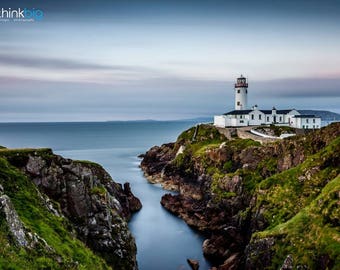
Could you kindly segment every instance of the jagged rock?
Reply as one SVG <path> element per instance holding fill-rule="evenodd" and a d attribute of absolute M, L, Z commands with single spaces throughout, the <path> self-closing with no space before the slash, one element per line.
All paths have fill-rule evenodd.
<path fill-rule="evenodd" d="M 46 252 L 53 253 L 54 251 L 47 243 L 47 242 L 36 233 L 32 233 L 26 229 L 19 217 L 10 199 L 7 195 L 4 194 L 0 196 L 0 215 L 3 216 L 6 221 L 7 226 L 11 234 L 17 245 L 30 249 L 43 248 Z M 0 191 L 4 189 L 2 187 L 0 184 Z"/>
<path fill-rule="evenodd" d="M 27 247 L 28 246 L 28 242 L 26 238 L 24 227 L 12 203 L 10 199 L 6 194 L 0 196 L 0 212 L 1 216 L 3 216 L 5 220 L 10 232 L 18 245 L 23 247 Z M 1 188 L 1 189 L 3 190 L 2 186 Z"/>
<path fill-rule="evenodd" d="M 114 182 L 106 171 L 99 165 L 89 162 L 73 161 L 54 154 L 50 151 L 43 154 L 33 151 L 25 155 L 9 157 L 8 161 L 25 173 L 36 185 L 40 192 L 40 197 L 49 211 L 56 215 L 67 217 L 74 226 L 78 237 L 88 246 L 103 257 L 114 269 L 137 269 L 135 241 L 128 228 L 127 221 L 132 213 L 141 208 L 141 203 L 133 194 L 128 183 L 123 186 Z M 23 245 L 28 245 L 23 228 L 17 220 L 15 215 L 9 215 L 14 232 L 19 242 Z M 43 244 L 44 240 L 37 235 L 30 233 L 30 241 L 34 247 L 34 242 Z M 61 211 L 53 204 L 51 200 L 57 202 L 60 206 Z M 6 198 L 1 201 L 5 205 L 9 205 Z"/>
<path fill-rule="evenodd" d="M 127 183 L 124 183 L 124 187 L 123 191 L 127 198 L 129 205 L 129 209 L 131 212 L 135 212 L 140 210 L 142 207 L 142 205 L 139 199 L 135 196 L 134 195 L 131 191 L 130 185 L 127 181 Z"/>
<path fill-rule="evenodd" d="M 213 261 L 217 261 L 222 257 L 225 252 L 226 241 L 222 235 L 217 236 L 216 234 L 209 239 L 206 239 L 203 243 L 202 247 L 204 256 L 207 258 L 212 260 Z"/>
<path fill-rule="evenodd" d="M 12 203 L 10 198 L 4 194 L 4 190 L 1 184 L 0 186 L 0 214 L 1 218 L 3 217 L 6 221 L 7 226 L 13 238 L 18 245 L 29 249 L 33 249 L 37 247 L 42 248 L 51 253 L 55 251 L 49 246 L 45 240 L 35 233 L 31 233 L 30 231 L 26 229 L 24 225 L 20 219 Z"/>
<path fill-rule="evenodd" d="M 218 270 L 235 270 L 239 268 L 239 266 L 240 258 L 239 253 L 233 253 L 226 261 L 225 260 L 223 264 L 218 267 Z"/>
<path fill-rule="evenodd" d="M 292 255 L 288 255 L 284 261 L 282 266 L 281 266 L 280 270 L 289 270 L 293 269 L 293 259 Z"/>
<path fill-rule="evenodd" d="M 169 163 L 175 157 L 176 153 L 177 152 L 173 150 L 174 144 L 172 143 L 168 143 L 170 144 L 165 144 L 160 147 L 156 146 L 153 147 L 145 154 L 143 159 L 141 163 L 141 168 L 143 169 L 144 173 L 148 175 L 152 175 L 156 173 L 161 173 L 161 172 L 165 165 Z"/>
<path fill-rule="evenodd" d="M 269 238 L 256 239 L 253 241 L 246 247 L 245 252 L 246 261 L 245 262 L 245 269 L 264 269 L 270 266 L 272 258 L 274 252 L 272 249 L 275 243 L 275 239 L 272 237 L 267 237 Z"/>
<path fill-rule="evenodd" d="M 30 154 L 28 161 L 26 165 L 26 171 L 32 175 L 36 176 L 40 175 L 40 172 L 45 165 L 46 165 L 46 161 L 43 158 L 39 156 L 31 156 Z"/>
<path fill-rule="evenodd" d="M 187 259 L 187 261 L 192 270 L 198 270 L 199 268 L 199 261 L 192 259 Z"/>
<path fill-rule="evenodd" d="M 295 167 L 303 163 L 308 158 L 322 150 L 340 135 L 340 124 L 337 123 L 305 136 L 297 136 L 261 146 L 250 141 L 242 141 L 229 136 L 211 147 L 211 140 L 214 136 L 214 126 L 199 126 L 200 134 L 192 142 L 192 135 L 197 133 L 197 126 L 182 133 L 176 142 L 153 147 L 143 156 L 141 167 L 148 179 L 153 183 L 161 183 L 163 187 L 176 189 L 180 193 L 176 195 L 165 194 L 161 200 L 162 206 L 185 221 L 189 225 L 208 234 L 209 238 L 203 244 L 204 254 L 212 260 L 215 266 L 227 263 L 227 268 L 232 267 L 243 269 L 245 265 L 250 269 L 261 269 L 272 265 L 273 254 L 272 249 L 276 243 L 274 238 L 257 239 L 251 242 L 253 232 L 265 230 L 268 226 L 278 216 L 270 215 L 271 208 L 276 208 L 275 202 L 270 201 L 266 204 L 258 200 L 259 197 L 266 202 L 265 195 L 268 191 L 268 187 L 273 188 L 276 182 L 271 183 L 270 178 L 284 171 Z M 340 162 L 338 152 L 335 148 L 333 155 L 319 162 L 317 166 L 305 168 L 303 172 L 296 175 L 296 181 L 303 185 L 316 178 L 325 167 L 331 166 L 336 167 Z M 330 179 L 326 179 L 323 183 L 312 187 L 315 196 Z M 334 219 L 337 215 L 333 214 L 327 218 L 328 224 L 338 225 L 338 219 Z M 323 258 L 319 265 L 331 265 L 331 261 Z M 185 146 L 182 154 L 175 157 L 180 145 Z M 295 210 L 289 215 L 281 217 L 287 220 L 295 214 Z M 307 187 L 303 196 L 308 197 L 311 193 Z M 281 183 L 286 179 L 274 179 Z M 236 228 L 236 230 L 229 229 L 225 232 L 225 228 Z M 336 172 L 329 178 L 337 176 Z"/>

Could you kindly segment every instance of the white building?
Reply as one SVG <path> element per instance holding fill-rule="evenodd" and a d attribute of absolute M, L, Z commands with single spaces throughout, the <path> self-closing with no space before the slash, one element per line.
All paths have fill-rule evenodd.
<path fill-rule="evenodd" d="M 304 129 L 317 129 L 321 128 L 321 118 L 314 115 L 296 115 L 291 119 L 292 123 L 291 126 Z"/>
<path fill-rule="evenodd" d="M 235 110 L 229 112 L 222 115 L 218 115 L 214 116 L 214 126 L 227 127 L 262 125 L 267 125 L 271 124 L 289 126 L 297 128 L 310 129 L 321 128 L 321 118 L 314 115 L 302 115 L 295 109 L 278 110 L 274 107 L 270 110 L 259 110 L 256 104 L 252 109 L 247 109 L 248 82 L 247 84 L 246 78 L 241 75 L 237 80 L 235 87 Z"/>

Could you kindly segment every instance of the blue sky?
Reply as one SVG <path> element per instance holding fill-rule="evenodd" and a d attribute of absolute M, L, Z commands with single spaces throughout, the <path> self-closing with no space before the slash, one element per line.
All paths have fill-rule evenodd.
<path fill-rule="evenodd" d="M 340 112 L 340 11 L 340 1 L 139 1 L 103 1 L 6 1 L 1 1 L 0 8 L 34 8 L 44 10 L 44 19 L 34 22 L 0 22 L 0 93 L 1 97 L 0 121 L 92 121 L 146 119 L 175 119 L 208 116 L 233 109 L 233 82 L 241 73 L 249 78 L 249 104 L 257 104 L 262 108 L 270 108 L 274 105 L 278 108 L 325 109 Z"/>

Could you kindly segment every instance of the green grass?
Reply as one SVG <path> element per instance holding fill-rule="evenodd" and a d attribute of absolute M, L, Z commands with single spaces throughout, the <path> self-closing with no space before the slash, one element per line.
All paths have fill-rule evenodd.
<path fill-rule="evenodd" d="M 294 267 L 303 266 L 310 269 L 340 269 L 340 209 L 339 205 L 340 197 L 340 170 L 339 166 L 340 138 L 339 136 L 320 151 L 308 157 L 304 162 L 297 166 L 281 173 L 275 174 L 258 183 L 256 189 L 257 193 L 256 207 L 251 211 L 254 213 L 260 210 L 268 223 L 268 227 L 263 231 L 257 232 L 252 235 L 252 243 L 256 239 L 275 237 L 275 244 L 272 250 L 273 254 L 272 265 L 267 269 L 279 269 L 287 255 L 293 256 Z"/>
<path fill-rule="evenodd" d="M 107 191 L 106 191 L 105 187 L 101 186 L 96 186 L 94 187 L 90 190 L 90 194 L 94 194 L 96 195 L 103 196 L 105 195 Z"/>
<path fill-rule="evenodd" d="M 340 176 L 338 176 L 332 180 L 322 189 L 321 194 L 317 197 L 307 206 L 299 211 L 298 213 L 288 220 L 262 232 L 254 233 L 253 238 L 275 237 L 277 239 L 274 248 L 274 254 L 272 269 L 277 269 L 282 263 L 285 257 L 290 253 L 293 257 L 294 267 L 300 265 L 304 265 L 311 269 L 321 269 L 326 266 L 320 264 L 320 258 L 327 258 L 333 269 L 340 269 L 340 230 L 339 226 L 340 212 L 339 204 Z"/>
<path fill-rule="evenodd" d="M 74 163 L 79 163 L 79 164 L 91 166 L 92 167 L 101 168 L 103 167 L 99 164 L 91 161 L 85 160 L 73 160 Z"/>
<path fill-rule="evenodd" d="M 266 221 L 264 231 L 253 234 L 252 240 L 268 237 L 275 237 L 272 265 L 267 269 L 279 269 L 288 254 L 293 256 L 294 267 L 305 266 L 309 269 L 326 269 L 326 265 L 331 269 L 340 269 L 340 209 L 339 205 L 340 197 L 339 168 L 340 138 L 336 136 L 338 126 L 332 125 L 312 134 L 285 139 L 285 144 L 280 147 L 280 141 L 270 147 L 277 147 L 277 152 L 273 153 L 262 151 L 260 143 L 249 140 L 236 139 L 229 141 L 225 138 L 221 137 L 210 127 L 200 126 L 195 141 L 191 140 L 195 131 L 195 127 L 183 132 L 176 143 L 187 146 L 184 153 L 176 157 L 173 165 L 189 175 L 193 175 L 200 165 L 200 172 L 211 176 L 210 190 L 213 202 L 220 202 L 225 199 L 233 198 L 236 194 L 226 190 L 225 183 L 227 175 L 230 179 L 236 175 L 241 177 L 244 189 L 250 197 L 254 197 L 254 205 L 245 209 L 239 213 L 240 218 L 244 219 L 260 211 Z M 250 147 L 258 147 L 260 151 L 254 151 L 258 158 L 258 162 L 255 168 L 244 167 L 231 157 L 239 155 L 243 150 Z M 297 150 L 304 161 L 298 165 L 282 172 L 279 171 L 286 154 L 294 155 Z M 223 148 L 227 157 L 223 162 L 218 159 L 219 148 L 222 142 L 226 142 Z M 273 127 L 277 135 L 292 131 L 287 127 Z"/>
<path fill-rule="evenodd" d="M 296 213 L 307 205 L 319 195 L 323 187 L 340 173 L 340 169 L 336 157 L 340 151 L 340 136 L 319 152 L 310 156 L 301 164 L 293 168 L 278 174 L 274 174 L 258 184 L 258 188 L 261 192 L 257 197 L 257 207 L 266 209 L 264 214 L 271 228 L 293 217 Z"/>
<path fill-rule="evenodd" d="M 235 192 L 226 191 L 220 184 L 220 180 L 226 175 L 219 173 L 221 172 L 215 172 L 212 177 L 212 180 L 210 188 L 212 195 L 213 193 L 213 198 L 214 202 L 219 202 L 222 200 L 237 196 Z"/>
<path fill-rule="evenodd" d="M 222 160 L 215 160 L 212 156 L 220 151 L 224 151 L 230 156 L 239 154 L 243 150 L 249 147 L 261 147 L 261 143 L 248 139 L 243 139 L 237 138 L 229 141 L 223 134 L 222 136 L 215 127 L 208 125 L 200 125 L 197 131 L 197 135 L 193 141 L 192 139 L 197 127 L 193 127 L 183 132 L 178 138 L 176 145 L 185 145 L 185 149 L 183 153 L 177 156 L 172 163 L 182 175 L 189 177 L 196 177 L 194 176 L 200 172 L 196 172 L 195 164 L 199 164 L 203 168 L 204 172 L 212 177 L 211 191 L 214 195 L 214 199 L 218 201 L 227 198 L 236 196 L 236 194 L 223 189 L 219 183 L 220 181 L 226 174 L 231 173 L 242 172 L 237 168 L 238 164 L 234 164 L 232 159 Z M 257 181 L 249 185 L 249 189 L 254 189 L 259 177 L 253 178 Z M 223 149 L 219 150 L 222 143 L 224 143 Z M 252 172 L 248 172 L 248 179 L 250 175 L 253 176 Z"/>
<path fill-rule="evenodd" d="M 2 255 L 0 259 L 0 269 L 110 269 L 102 258 L 98 257 L 79 240 L 70 233 L 71 229 L 70 224 L 63 218 L 55 216 L 46 209 L 38 194 L 35 185 L 24 175 L 17 169 L 9 164 L 4 158 L 0 158 L 0 183 L 4 188 L 5 194 L 9 196 L 20 218 L 28 230 L 36 233 L 47 242 L 47 243 L 54 251 L 47 251 L 43 245 L 32 250 L 18 247 L 14 245 L 4 223 L 0 223 L 0 252 Z M 16 156 L 13 149 L 5 154 L 11 157 Z M 26 148 L 19 153 L 25 153 L 34 151 Z M 59 257 L 62 263 L 56 262 Z M 43 150 L 34 150 L 35 151 L 45 151 Z"/>
<path fill-rule="evenodd" d="M 33 149 L 29 148 L 24 148 L 22 149 L 0 149 L 0 157 L 4 157 L 5 158 L 12 164 L 18 167 L 21 167 L 28 163 L 27 162 L 29 158 L 29 155 L 34 156 L 39 156 L 45 158 L 51 157 L 53 154 L 52 150 L 48 148 Z"/>
<path fill-rule="evenodd" d="M 197 137 L 193 138 L 196 130 L 196 126 L 193 127 L 181 133 L 177 139 L 177 142 L 183 143 L 184 142 L 204 142 L 217 140 L 222 141 L 226 139 L 224 135 L 220 134 L 220 133 L 215 127 L 211 125 L 207 125 L 203 124 L 204 125 L 199 125 L 196 136 Z"/>

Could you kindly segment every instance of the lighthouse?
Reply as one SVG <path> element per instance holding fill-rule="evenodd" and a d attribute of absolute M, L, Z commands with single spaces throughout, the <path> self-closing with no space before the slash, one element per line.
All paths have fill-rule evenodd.
<path fill-rule="evenodd" d="M 248 89 L 248 84 L 246 78 L 241 75 L 238 79 L 237 77 L 237 81 L 235 84 L 235 110 L 246 110 L 247 108 L 247 96 L 248 92 L 247 87 Z"/>
<path fill-rule="evenodd" d="M 258 109 L 257 105 L 253 106 L 252 109 L 248 109 L 247 105 L 248 85 L 247 79 L 241 75 L 242 76 L 238 77 L 234 86 L 235 96 L 235 109 L 221 115 L 214 115 L 214 126 L 221 127 L 243 127 L 248 126 L 271 125 L 277 125 L 288 126 L 301 129 L 317 129 L 321 128 L 321 118 L 314 115 L 301 115 L 296 109 L 290 109 L 278 110 L 274 107 L 270 110 L 266 110 Z M 266 135 L 262 134 L 257 136 L 266 136 Z"/>

